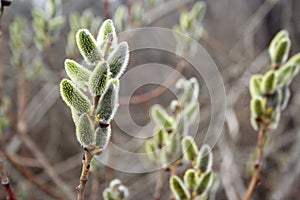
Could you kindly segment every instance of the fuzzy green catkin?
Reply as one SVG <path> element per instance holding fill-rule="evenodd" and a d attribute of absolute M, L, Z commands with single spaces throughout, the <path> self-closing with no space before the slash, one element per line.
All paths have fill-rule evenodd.
<path fill-rule="evenodd" d="M 79 29 L 76 34 L 76 40 L 78 48 L 81 54 L 84 58 L 89 64 L 95 64 L 101 60 L 100 53 L 95 40 L 91 34 L 87 29 Z"/>
<path fill-rule="evenodd" d="M 202 1 L 198 1 L 193 7 L 191 11 L 191 13 L 196 20 L 201 21 L 205 14 L 206 8 L 206 3 Z"/>
<path fill-rule="evenodd" d="M 154 140 L 158 147 L 159 148 L 161 149 L 167 142 L 168 138 L 168 134 L 167 131 L 166 133 L 164 129 L 161 129 L 157 130 L 155 135 L 154 136 Z"/>
<path fill-rule="evenodd" d="M 211 172 L 207 172 L 209 173 L 203 174 L 201 176 L 199 182 L 195 190 L 197 191 L 195 192 L 199 195 L 209 190 L 213 183 L 213 173 Z"/>
<path fill-rule="evenodd" d="M 184 92 L 182 98 L 182 102 L 184 105 L 188 105 L 192 103 L 194 103 L 198 101 L 199 88 L 199 84 L 196 78 L 195 79 L 194 77 L 189 80 L 185 82 Z"/>
<path fill-rule="evenodd" d="M 156 145 L 154 145 L 154 143 L 152 139 L 150 139 L 146 141 L 145 144 L 145 152 L 149 158 L 150 160 L 155 161 L 157 159 L 157 155 L 156 150 L 157 152 Z"/>
<path fill-rule="evenodd" d="M 183 115 L 185 115 L 187 120 L 188 125 L 189 125 L 194 122 L 194 121 L 197 117 L 199 113 L 199 107 L 200 107 L 198 102 L 195 102 L 189 105 L 182 111 Z"/>
<path fill-rule="evenodd" d="M 273 70 L 269 70 L 263 77 L 262 82 L 262 92 L 265 94 L 272 94 L 275 90 L 277 82 L 277 78 L 275 72 Z"/>
<path fill-rule="evenodd" d="M 110 80 L 106 89 L 106 90 L 101 97 L 99 101 L 98 105 L 96 109 L 96 118 L 103 122 L 108 123 L 109 123 L 112 118 L 113 118 L 118 107 L 118 93 L 119 89 L 118 84 L 118 80 Z"/>
<path fill-rule="evenodd" d="M 185 159 L 186 159 L 193 162 L 194 161 L 196 161 L 198 152 L 198 149 L 196 144 L 194 140 L 191 136 L 185 136 L 182 140 L 182 149 Z"/>
<path fill-rule="evenodd" d="M 256 97 L 251 99 L 250 106 L 251 114 L 253 114 L 253 116 L 258 117 L 259 117 L 264 114 L 265 108 L 264 104 L 263 99 L 259 97 Z"/>
<path fill-rule="evenodd" d="M 91 75 L 88 82 L 89 90 L 93 95 L 97 95 L 98 96 L 102 95 L 106 88 L 109 78 L 109 69 L 108 65 L 106 61 L 103 61 L 96 66 Z"/>
<path fill-rule="evenodd" d="M 65 70 L 67 74 L 70 78 L 78 87 L 82 89 L 86 89 L 87 87 L 87 83 L 91 74 L 91 72 L 87 69 L 78 63 L 72 60 L 68 59 L 66 59 L 64 64 L 65 66 Z"/>
<path fill-rule="evenodd" d="M 106 127 L 103 128 L 99 127 L 98 127 L 95 132 L 95 136 L 96 146 L 100 148 L 100 150 L 106 149 L 105 148 L 109 142 L 111 135 L 111 130 L 110 126 Z"/>
<path fill-rule="evenodd" d="M 286 61 L 286 59 L 288 55 L 289 49 L 285 48 L 284 47 L 284 46 L 288 47 L 284 44 L 285 43 L 287 42 L 283 42 L 283 46 L 282 44 L 282 40 L 283 41 L 289 40 L 289 35 L 287 31 L 286 30 L 282 30 L 276 34 L 272 40 L 269 46 L 268 50 L 271 60 L 273 64 L 278 65 Z M 285 49 L 287 50 L 284 50 Z"/>
<path fill-rule="evenodd" d="M 188 169 L 185 173 L 183 178 L 184 182 L 187 187 L 187 189 L 191 191 L 192 190 L 196 187 L 198 181 L 197 178 L 197 174 L 195 170 L 193 169 Z"/>
<path fill-rule="evenodd" d="M 161 128 L 165 128 L 167 130 L 173 130 L 173 121 L 174 121 L 167 113 L 163 107 L 157 104 L 155 105 L 153 105 L 151 109 L 151 115 L 153 119 Z"/>
<path fill-rule="evenodd" d="M 94 137 L 94 127 L 92 122 L 90 118 L 87 114 L 83 114 L 81 115 L 76 128 L 76 133 L 77 139 L 80 143 L 83 146 L 87 146 L 93 143 Z"/>
<path fill-rule="evenodd" d="M 262 79 L 262 75 L 253 75 L 250 80 L 249 87 L 250 93 L 252 97 L 256 96 L 260 96 L 262 95 L 261 86 Z"/>
<path fill-rule="evenodd" d="M 114 48 L 117 44 L 117 37 L 115 28 L 111 19 L 106 19 L 108 20 L 105 20 L 99 30 L 97 38 L 97 44 L 99 48 L 103 49 L 105 45 L 109 39 L 109 35 L 111 34 L 113 39 L 112 42 L 111 47 Z"/>
<path fill-rule="evenodd" d="M 69 107 L 73 108 L 79 113 L 87 113 L 90 111 L 91 105 L 89 99 L 73 84 L 70 80 L 64 79 L 63 79 L 60 84 L 60 91 L 62 98 Z"/>
<path fill-rule="evenodd" d="M 284 86 L 285 85 L 289 85 L 291 82 L 293 78 L 294 65 L 285 65 L 283 66 L 277 70 L 277 86 L 280 87 Z"/>
<path fill-rule="evenodd" d="M 129 53 L 128 49 L 129 49 L 127 42 L 122 42 L 118 44 L 114 50 L 110 53 L 108 58 L 107 61 L 108 62 L 112 78 L 120 78 L 120 77 L 124 72 L 125 71 L 128 64 L 129 58 Z"/>
<path fill-rule="evenodd" d="M 188 125 L 187 118 L 184 114 L 180 113 L 176 118 L 176 132 L 179 133 L 179 134 L 185 136 L 183 135 L 187 135 L 188 131 L 188 127 L 189 129 Z"/>
<path fill-rule="evenodd" d="M 106 188 L 103 193 L 103 196 L 104 200 L 115 200 L 112 195 L 111 190 L 110 192 L 109 188 Z"/>
<path fill-rule="evenodd" d="M 209 145 L 206 144 L 202 146 L 197 156 L 197 161 L 195 167 L 195 169 L 200 170 L 201 173 L 206 173 L 210 171 L 211 171 L 213 163 L 213 155 L 211 151 L 211 149 Z"/>
<path fill-rule="evenodd" d="M 275 50 L 274 51 L 272 58 L 273 62 L 276 64 L 281 64 L 285 62 L 287 60 L 290 49 L 291 43 L 289 38 L 285 38 L 281 40 L 280 40 L 277 45 Z"/>
<path fill-rule="evenodd" d="M 183 183 L 179 177 L 175 175 L 173 175 L 170 179 L 170 187 L 172 192 L 177 200 L 186 200 L 190 199 L 190 194 L 186 187 L 185 187 Z"/>

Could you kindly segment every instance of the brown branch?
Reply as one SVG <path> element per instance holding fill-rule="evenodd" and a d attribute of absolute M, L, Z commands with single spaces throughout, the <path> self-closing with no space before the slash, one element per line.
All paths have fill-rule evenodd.
<path fill-rule="evenodd" d="M 177 72 L 173 72 L 169 77 L 167 77 L 165 82 L 160 86 L 148 92 L 138 95 L 136 95 L 132 97 L 121 97 L 119 102 L 124 105 L 125 104 L 129 103 L 130 104 L 138 104 L 146 102 L 161 95 L 165 92 L 166 92 L 168 88 L 175 83 L 178 77 L 178 72 L 182 72 L 185 66 L 184 61 L 182 60 L 180 60 L 175 68 Z"/>
<path fill-rule="evenodd" d="M 17 200 L 16 196 L 10 183 L 10 181 L 6 174 L 4 166 L 4 163 L 2 159 L 0 157 L 0 178 L 2 186 L 4 187 L 7 194 L 7 200 Z"/>
<path fill-rule="evenodd" d="M 267 125 L 263 123 L 260 127 L 258 135 L 257 152 L 257 158 L 256 162 L 254 166 L 254 170 L 252 176 L 252 178 L 249 185 L 246 193 L 243 199 L 244 200 L 250 200 L 253 194 L 256 187 L 260 180 L 259 176 L 260 168 L 261 163 L 263 155 L 263 150 L 265 142 L 267 127 Z"/>
<path fill-rule="evenodd" d="M 49 185 L 43 184 L 40 179 L 36 178 L 36 176 L 27 168 L 20 166 L 13 156 L 11 156 L 8 152 L 4 152 L 5 156 L 7 159 L 15 169 L 16 169 L 29 181 L 35 185 L 47 194 L 52 197 L 59 200 L 63 200 L 64 198 L 57 194 L 58 193 L 50 188 Z"/>
<path fill-rule="evenodd" d="M 83 166 L 82 167 L 82 171 L 81 173 L 79 185 L 76 187 L 77 193 L 77 200 L 83 200 L 84 198 L 85 187 L 88 180 L 88 176 L 90 167 L 91 160 L 93 159 L 93 155 L 87 151 L 86 151 L 84 155 L 83 156 L 82 162 Z"/>
<path fill-rule="evenodd" d="M 23 66 L 20 66 L 19 69 L 17 87 L 17 93 L 18 121 L 17 126 L 18 134 L 21 140 L 26 147 L 32 152 L 51 179 L 64 194 L 66 199 L 74 199 L 74 196 L 70 189 L 60 178 L 55 170 L 50 163 L 46 157 L 39 149 L 36 144 L 32 140 L 27 133 L 27 127 L 26 112 L 25 114 L 26 108 L 26 98 L 27 82 L 25 76 L 25 70 Z"/>

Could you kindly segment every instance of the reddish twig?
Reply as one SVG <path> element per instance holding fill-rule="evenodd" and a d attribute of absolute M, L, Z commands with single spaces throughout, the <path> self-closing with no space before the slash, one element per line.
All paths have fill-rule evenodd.
<path fill-rule="evenodd" d="M 259 177 L 260 167 L 263 155 L 263 150 L 265 142 L 267 127 L 267 125 L 263 124 L 260 127 L 258 135 L 257 152 L 257 158 L 256 162 L 254 166 L 254 170 L 252 176 L 252 178 L 249 185 L 246 193 L 243 199 L 244 200 L 250 200 L 258 183 L 260 182 Z"/>
<path fill-rule="evenodd" d="M 6 152 L 4 152 L 5 156 L 7 159 L 15 169 L 16 169 L 29 181 L 35 185 L 47 194 L 55 199 L 60 200 L 66 199 L 57 194 L 57 192 L 51 189 L 52 188 L 47 185 L 42 183 L 41 180 L 37 179 L 35 175 L 29 170 L 26 168 L 22 166 L 18 165 L 18 163 L 13 156 Z"/>
<path fill-rule="evenodd" d="M 105 0 L 104 3 L 104 9 L 105 15 L 105 19 L 111 19 L 112 15 L 111 17 L 110 5 L 109 0 Z"/>
<path fill-rule="evenodd" d="M 5 172 L 4 163 L 2 159 L 0 157 L 0 177 L 2 186 L 4 187 L 7 194 L 7 199 L 10 200 L 17 200 L 16 196 L 10 183 L 10 181 Z"/>
<path fill-rule="evenodd" d="M 93 159 L 93 155 L 90 153 L 86 151 L 84 155 L 83 156 L 82 162 L 83 166 L 82 167 L 82 171 L 81 173 L 79 185 L 76 187 L 77 193 L 77 200 L 82 200 L 84 199 L 84 195 L 86 184 L 88 180 L 88 176 L 90 167 L 91 160 Z"/>

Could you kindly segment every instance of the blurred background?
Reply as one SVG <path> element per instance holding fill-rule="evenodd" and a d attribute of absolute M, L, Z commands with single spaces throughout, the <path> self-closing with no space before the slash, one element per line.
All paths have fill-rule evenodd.
<path fill-rule="evenodd" d="M 103 19 L 112 18 L 119 32 L 140 27 L 157 27 L 170 28 L 179 23 L 180 13 L 189 11 L 197 1 L 193 0 L 84 0 L 71 0 L 55 1 L 55 10 L 46 6 L 46 0 L 14 0 L 9 7 L 5 7 L 1 22 L 0 75 L 0 96 L 1 100 L 0 125 L 0 156 L 4 161 L 6 172 L 19 199 L 66 199 L 75 194 L 75 188 L 78 183 L 81 167 L 82 149 L 76 140 L 74 124 L 69 110 L 61 100 L 58 85 L 60 80 L 66 76 L 63 65 L 65 58 L 71 58 L 79 62 L 83 62 L 75 43 L 74 36 L 78 28 L 88 28 L 95 37 Z M 300 13 L 300 0 L 211 0 L 206 2 L 206 12 L 202 21 L 202 34 L 195 37 L 214 60 L 222 76 L 226 91 L 226 119 L 222 133 L 213 149 L 214 157 L 214 170 L 217 174 L 216 186 L 210 198 L 220 200 L 226 199 L 235 200 L 241 199 L 249 181 L 254 160 L 253 155 L 258 135 L 251 127 L 250 122 L 248 82 L 252 74 L 263 72 L 270 68 L 269 58 L 267 48 L 273 36 L 282 28 L 289 31 L 292 43 L 291 55 L 300 51 Z M 289 105 L 282 115 L 279 128 L 268 135 L 268 144 L 265 149 L 265 157 L 261 169 L 261 181 L 253 199 L 295 200 L 300 198 L 300 120 L 299 116 L 300 94 L 297 89 L 300 82 L 299 75 L 291 85 L 292 94 Z M 119 178 L 130 190 L 130 199 L 154 199 L 155 182 L 158 172 L 144 173 L 127 173 L 115 170 L 95 162 L 87 186 L 87 199 L 102 199 L 102 192 L 112 178 Z M 196 138 L 198 145 L 202 145 L 203 135 L 207 130 L 211 114 L 211 103 L 209 93 L 203 79 L 187 62 L 185 68 L 176 68 L 180 58 L 166 53 L 150 50 L 131 52 L 128 70 L 145 63 L 158 63 L 165 64 L 175 69 L 187 78 L 196 76 L 200 83 L 199 101 L 201 106 L 199 127 Z M 121 78 L 120 107 L 129 106 L 130 116 L 117 112 L 118 119 L 124 127 L 129 116 L 137 125 L 144 126 L 150 122 L 149 109 L 156 102 L 166 107 L 175 96 L 168 89 L 152 93 L 159 85 L 149 84 L 136 89 L 127 106 L 125 91 L 132 85 L 123 83 Z M 122 146 L 138 130 L 134 130 L 128 135 L 114 123 L 112 143 Z M 170 193 L 168 184 L 169 174 L 165 173 L 165 182 L 161 199 L 169 199 Z M 157 74 L 167 80 L 172 88 L 178 77 L 170 77 L 164 74 Z M 5 199 L 6 193 L 1 186 L 0 191 L 0 199 Z M 145 73 L 140 73 L 141 78 L 150 79 Z M 133 165 L 136 163 L 124 163 L 124 165 Z M 130 41 L 135 38 L 125 38 Z"/>

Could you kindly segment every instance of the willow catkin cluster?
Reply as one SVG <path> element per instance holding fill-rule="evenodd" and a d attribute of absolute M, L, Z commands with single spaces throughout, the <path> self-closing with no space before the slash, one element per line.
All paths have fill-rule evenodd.
<path fill-rule="evenodd" d="M 60 84 L 61 97 L 70 108 L 72 113 L 72 117 L 76 127 L 76 137 L 80 144 L 94 154 L 98 154 L 105 148 L 109 141 L 111 133 L 110 121 L 112 120 L 118 107 L 119 79 L 124 72 L 128 64 L 129 56 L 128 46 L 126 42 L 118 43 L 118 39 L 115 30 L 114 26 L 111 20 L 105 20 L 100 29 L 96 40 L 87 29 L 79 29 L 76 34 L 76 43 L 80 52 L 83 57 L 85 62 L 93 67 L 92 71 L 75 61 L 70 59 L 65 59 L 65 70 L 70 79 L 63 79 Z"/>
<path fill-rule="evenodd" d="M 129 192 L 126 186 L 123 185 L 119 179 L 115 179 L 110 182 L 109 187 L 104 190 L 103 195 L 104 200 L 124 200 L 128 199 L 129 195 Z"/>
<path fill-rule="evenodd" d="M 291 43 L 288 32 L 285 30 L 281 30 L 283 31 L 278 32 L 271 42 L 269 46 L 268 50 L 270 57 L 272 68 L 264 74 L 256 74 L 251 77 L 249 86 L 251 97 L 251 121 L 252 127 L 257 131 L 262 125 L 266 127 L 270 130 L 277 128 L 281 113 L 286 107 L 288 103 L 290 96 L 290 85 L 297 74 L 298 74 L 300 66 L 300 53 L 293 56 L 288 60 L 288 56 L 290 51 Z"/>

